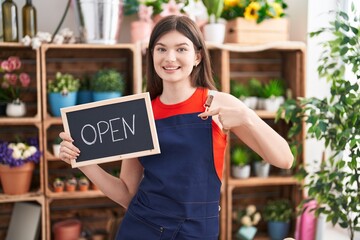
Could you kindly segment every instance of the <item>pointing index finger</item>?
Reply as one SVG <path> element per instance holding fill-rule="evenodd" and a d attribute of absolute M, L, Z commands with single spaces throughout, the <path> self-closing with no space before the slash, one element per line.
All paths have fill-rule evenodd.
<path fill-rule="evenodd" d="M 202 113 L 197 116 L 201 117 L 212 116 L 219 114 L 219 108 L 218 108 L 208 111 Z"/>

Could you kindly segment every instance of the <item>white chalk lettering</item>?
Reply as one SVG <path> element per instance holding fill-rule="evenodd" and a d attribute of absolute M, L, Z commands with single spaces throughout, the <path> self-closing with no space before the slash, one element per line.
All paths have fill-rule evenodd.
<path fill-rule="evenodd" d="M 127 140 L 127 132 L 125 128 L 125 124 L 127 127 L 134 136 L 135 134 L 135 114 L 133 114 L 133 115 L 132 130 L 130 127 L 127 122 L 126 122 L 124 118 L 122 118 L 123 126 L 125 137 Z"/>
<path fill-rule="evenodd" d="M 97 126 L 99 134 L 100 143 L 102 143 L 102 137 L 101 135 L 105 134 L 109 129 L 109 124 L 105 121 L 101 121 L 97 123 Z M 102 132 L 100 129 L 100 124 L 102 123 L 106 125 L 106 130 Z"/>
<path fill-rule="evenodd" d="M 121 140 L 127 139 L 129 134 L 135 135 L 135 113 L 132 116 L 132 122 L 127 122 L 124 117 L 114 118 L 107 121 L 99 121 L 96 125 L 96 129 L 93 125 L 89 124 L 84 125 L 81 130 L 81 137 L 84 143 L 88 145 L 92 145 L 96 143 L 97 139 L 99 138 L 100 143 L 103 143 L 103 139 L 106 134 L 111 134 L 111 138 L 112 142 L 123 141 Z M 86 129 L 90 129 L 94 134 L 94 139 L 85 139 L 84 135 L 85 131 L 90 131 Z M 119 131 L 122 129 L 124 132 Z M 89 138 L 88 134 L 85 135 Z M 123 134 L 123 136 L 120 135 Z M 109 131 L 110 128 L 110 133 Z M 122 128 L 121 127 L 122 124 Z"/>
<path fill-rule="evenodd" d="M 114 142 L 119 141 L 124 139 L 122 138 L 116 139 L 114 138 L 114 134 L 115 132 L 119 132 L 119 130 L 115 130 L 114 131 L 112 122 L 118 120 L 120 120 L 120 118 L 113 118 L 115 119 L 111 119 L 109 120 L 111 132 L 112 141 Z M 126 137 L 126 134 L 125 135 Z"/>
<path fill-rule="evenodd" d="M 96 130 L 92 125 L 88 124 L 86 124 L 81 130 L 81 136 L 82 140 L 88 145 L 91 145 L 95 143 L 96 141 L 97 136 L 96 131 Z M 90 142 L 85 139 L 84 136 L 83 131 L 84 133 L 85 127 L 90 127 L 94 132 L 94 137 L 93 141 Z"/>

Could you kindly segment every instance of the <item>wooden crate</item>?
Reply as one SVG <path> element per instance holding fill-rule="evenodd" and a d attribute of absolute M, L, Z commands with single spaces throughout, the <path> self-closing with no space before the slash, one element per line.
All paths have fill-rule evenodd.
<path fill-rule="evenodd" d="M 277 41 L 287 41 L 289 38 L 289 23 L 288 19 L 284 18 L 274 19 L 268 19 L 258 24 L 254 21 L 246 20 L 243 18 L 237 18 L 227 22 L 226 26 L 226 30 L 225 43 L 237 43 L 243 45 L 251 45 L 267 43 Z"/>

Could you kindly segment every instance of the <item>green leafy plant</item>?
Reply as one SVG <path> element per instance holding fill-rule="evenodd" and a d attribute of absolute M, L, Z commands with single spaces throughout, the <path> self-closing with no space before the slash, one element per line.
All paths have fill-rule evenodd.
<path fill-rule="evenodd" d="M 355 17 L 351 20 L 345 12 L 330 12 L 335 15 L 334 20 L 330 21 L 330 26 L 311 33 L 311 38 L 323 34 L 331 35 L 333 39 L 320 43 L 323 51 L 320 57 L 317 70 L 320 78 L 325 78 L 330 84 L 330 90 L 331 96 L 323 98 L 312 97 L 287 100 L 277 113 L 277 119 L 283 119 L 292 125 L 287 135 L 291 139 L 297 137 L 302 132 L 303 122 L 308 128 L 306 137 L 324 142 L 326 152 L 331 153 L 321 161 L 319 169 L 309 171 L 306 166 L 302 166 L 297 173 L 298 180 L 303 181 L 306 177 L 304 187 L 308 192 L 308 201 L 315 199 L 318 205 L 314 210 L 316 215 L 325 214 L 327 221 L 331 221 L 333 225 L 337 224 L 349 231 L 351 240 L 354 239 L 354 231 L 360 231 L 360 160 L 360 120 L 359 116 L 360 108 L 360 93 L 359 89 L 360 81 L 360 63 L 359 59 L 360 53 L 360 28 L 358 14 L 352 3 L 352 11 Z M 351 70 L 354 80 L 350 80 L 345 72 L 346 66 Z"/>
<path fill-rule="evenodd" d="M 262 84 L 259 80 L 255 78 L 251 78 L 248 82 L 249 95 L 252 96 L 260 97 L 261 96 L 262 88 Z"/>
<path fill-rule="evenodd" d="M 271 79 L 268 84 L 264 84 L 262 91 L 262 96 L 265 98 L 277 97 L 284 96 L 285 92 L 285 90 L 284 81 L 280 79 Z"/>
<path fill-rule="evenodd" d="M 74 92 L 79 90 L 80 84 L 80 80 L 76 78 L 71 74 L 62 74 L 61 72 L 57 72 L 54 80 L 50 79 L 47 86 L 48 93 L 59 93 L 66 94 L 70 92 Z"/>
<path fill-rule="evenodd" d="M 248 151 L 248 150 L 241 146 L 234 146 L 233 151 L 232 149 L 231 160 L 232 165 L 239 166 L 244 166 L 250 163 L 250 155 Z"/>
<path fill-rule="evenodd" d="M 265 221 L 273 221 L 288 222 L 293 218 L 294 212 L 294 211 L 289 200 L 287 199 L 278 199 L 274 200 L 268 201 L 263 210 L 263 214 L 262 214 Z"/>
<path fill-rule="evenodd" d="M 250 92 L 248 86 L 244 84 L 237 82 L 233 80 L 231 80 L 230 83 L 230 93 L 234 96 L 238 98 L 242 97 L 246 97 L 250 96 Z"/>
<path fill-rule="evenodd" d="M 207 10 L 208 15 L 209 17 L 209 21 L 210 23 L 214 22 L 218 22 L 218 20 L 220 17 L 222 13 L 224 5 L 224 0 L 202 0 Z"/>
<path fill-rule="evenodd" d="M 117 71 L 113 69 L 102 69 L 104 70 L 99 70 L 94 76 L 90 84 L 91 88 L 94 92 L 110 92 L 114 91 L 123 93 L 124 91 L 125 86 L 124 79 L 123 75 Z"/>
<path fill-rule="evenodd" d="M 263 0 L 224 0 L 224 9 L 221 16 L 226 20 L 230 20 L 239 17 L 243 17 L 248 20 L 256 20 L 257 23 L 260 23 L 266 19 L 276 18 L 280 18 L 285 16 L 284 9 L 286 9 L 287 5 L 284 0 L 277 0 L 273 1 Z"/>

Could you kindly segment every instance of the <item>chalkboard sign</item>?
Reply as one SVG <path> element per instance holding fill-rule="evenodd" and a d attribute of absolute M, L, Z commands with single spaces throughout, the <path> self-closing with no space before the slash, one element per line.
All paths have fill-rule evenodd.
<path fill-rule="evenodd" d="M 78 147 L 81 152 L 77 159 L 70 162 L 73 168 L 92 164 L 96 164 L 149 155 L 161 153 L 160 151 L 150 99 L 148 92 L 121 97 L 63 108 L 61 108 L 61 115 L 65 132 L 69 133 L 74 141 L 74 145 Z"/>

